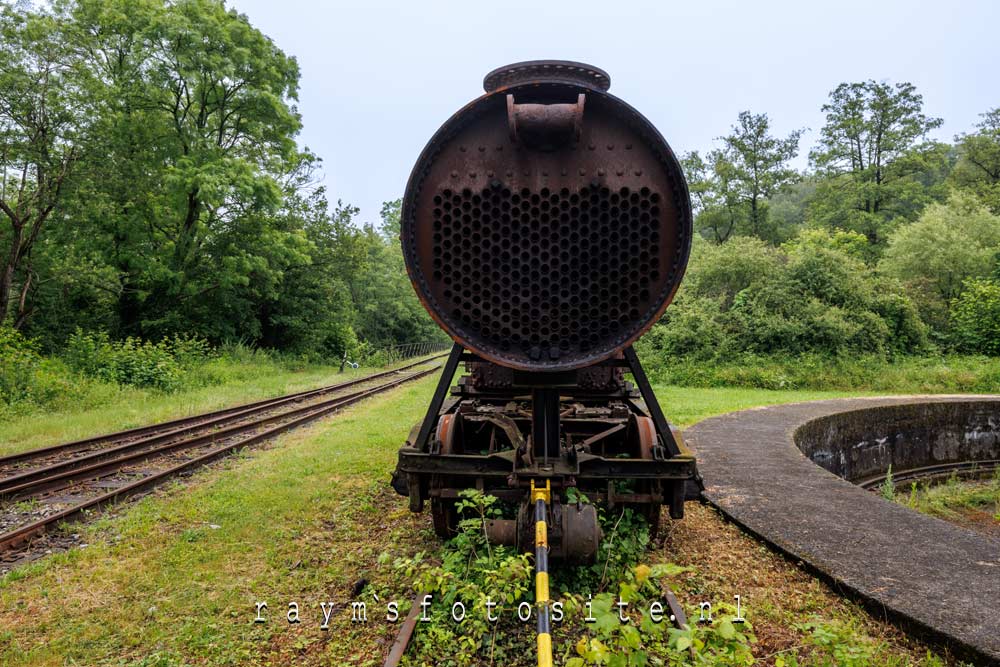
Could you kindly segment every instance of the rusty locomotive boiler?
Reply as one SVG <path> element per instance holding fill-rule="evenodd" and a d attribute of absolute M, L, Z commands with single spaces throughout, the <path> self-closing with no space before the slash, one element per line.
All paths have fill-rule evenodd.
<path fill-rule="evenodd" d="M 426 415 L 400 450 L 393 485 L 418 513 L 429 503 L 436 532 L 444 538 L 454 533 L 458 492 L 473 487 L 522 506 L 518 518 L 492 522 L 488 527 L 491 540 L 525 546 L 532 543 L 534 527 L 528 495 L 533 483 L 550 485 L 549 548 L 553 556 L 585 561 L 594 557 L 601 534 L 594 505 L 566 500 L 580 494 L 613 508 L 627 506 L 642 512 L 656 531 L 664 504 L 673 518 L 682 518 L 686 486 L 699 481 L 694 458 L 668 424 L 631 346 L 661 315 L 677 291 L 691 246 L 692 212 L 686 183 L 676 157 L 654 126 L 636 110 L 609 93 L 608 73 L 584 64 L 561 61 L 533 61 L 502 67 L 485 76 L 483 94 L 453 115 L 430 140 L 414 166 L 403 200 L 401 238 L 406 265 L 415 290 L 431 315 L 455 342 Z M 457 368 L 464 361 L 467 373 L 449 390 Z"/>

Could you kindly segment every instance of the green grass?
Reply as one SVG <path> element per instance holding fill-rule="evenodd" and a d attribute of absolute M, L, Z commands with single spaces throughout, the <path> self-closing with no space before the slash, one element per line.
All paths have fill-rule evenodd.
<path fill-rule="evenodd" d="M 963 523 L 978 520 L 986 523 L 991 519 L 997 524 L 996 529 L 1000 533 L 1000 469 L 998 469 L 990 480 L 963 481 L 954 476 L 943 483 L 932 485 L 919 485 L 915 483 L 908 489 L 896 489 L 892 499 L 920 512 L 948 520 Z"/>
<path fill-rule="evenodd" d="M 349 607 L 335 612 L 329 631 L 321 630 L 320 602 L 348 603 L 353 582 L 365 577 L 377 591 L 403 601 L 413 596 L 381 554 L 406 556 L 440 549 L 427 516 L 409 514 L 406 501 L 387 488 L 399 445 L 423 414 L 437 378 L 430 377 L 361 403 L 328 420 L 281 437 L 273 445 L 198 473 L 182 487 L 166 488 L 90 525 L 75 527 L 90 546 L 49 557 L 0 577 L 0 665 L 120 665 L 172 667 L 195 665 L 380 664 L 398 626 L 382 621 L 377 606 L 369 624 L 351 624 Z M 757 573 L 786 572 L 787 582 L 772 595 L 778 600 L 800 598 L 795 587 L 819 588 L 815 582 L 722 522 L 709 509 L 696 506 L 678 544 L 693 550 L 700 539 L 705 550 L 695 559 L 701 577 L 725 597 L 752 582 L 734 580 L 733 563 L 739 563 L 758 586 Z M 834 396 L 830 393 L 657 387 L 669 417 L 683 426 L 708 415 L 757 405 Z M 327 381 L 322 372 L 270 378 L 188 394 L 184 406 L 175 405 L 176 395 L 147 400 L 159 419 Z M 901 644 L 898 634 L 827 592 L 813 615 L 832 623 L 848 619 L 857 641 L 886 644 L 876 664 L 916 664 L 922 649 Z M 143 419 L 143 407 L 130 405 L 82 412 L 73 416 L 78 434 L 121 428 Z M 19 431 L 38 442 L 66 437 L 65 415 L 28 418 Z M 776 624 L 775 636 L 808 645 L 808 631 L 794 626 L 805 618 L 771 620 L 762 610 L 760 629 Z M 302 623 L 289 626 L 284 615 L 289 601 L 300 603 Z M 268 602 L 268 624 L 253 624 L 255 602 Z M 650 554 L 652 559 L 677 557 L 667 552 Z M 711 541 L 721 534 L 729 536 L 720 546 Z M 690 595 L 706 594 L 701 583 Z M 523 654 L 530 659 L 532 647 L 525 644 Z"/>
<path fill-rule="evenodd" d="M 907 357 L 891 359 L 875 356 L 835 356 L 813 354 L 793 355 L 759 355 L 747 354 L 725 359 L 704 360 L 680 358 L 663 358 L 650 349 L 641 354 L 651 378 L 660 384 L 690 387 L 743 387 L 779 390 L 836 391 L 885 393 L 1000 393 L 1000 358 L 952 355 L 946 356 Z"/>
<path fill-rule="evenodd" d="M 273 646 L 274 632 L 293 643 L 323 636 L 313 621 L 321 600 L 344 601 L 352 581 L 350 573 L 373 562 L 377 551 L 394 542 L 394 532 L 418 521 L 398 505 L 387 515 L 381 501 L 400 440 L 423 410 L 434 379 L 425 380 L 349 409 L 331 421 L 282 437 L 276 446 L 229 462 L 224 472 L 201 472 L 192 489 L 144 499 L 115 517 L 82 528 L 91 547 L 54 556 L 0 579 L 0 626 L 17 634 L 0 639 L 0 664 L 117 664 L 158 652 L 158 665 L 178 665 L 196 661 L 218 664 L 254 663 L 254 656 L 283 652 L 283 645 Z M 288 637 L 282 608 L 290 601 L 300 600 L 310 620 Z M 268 600 L 274 622 L 264 626 L 252 624 L 254 603 Z"/>
<path fill-rule="evenodd" d="M 737 387 L 731 388 L 716 388 L 684 387 L 656 384 L 653 389 L 660 401 L 667 418 L 675 425 L 685 427 L 710 416 L 749 408 L 783 403 L 836 398 L 850 396 L 867 395 L 863 392 L 772 390 Z"/>
<path fill-rule="evenodd" d="M 338 366 L 314 365 L 292 368 L 261 355 L 239 360 L 223 358 L 211 360 L 196 371 L 195 386 L 172 393 L 129 387 L 113 388 L 96 406 L 85 403 L 80 406 L 34 413 L 0 423 L 0 456 L 54 444 L 206 412 L 230 406 L 349 380 L 378 372 L 383 368 L 346 369 L 341 374 Z"/>

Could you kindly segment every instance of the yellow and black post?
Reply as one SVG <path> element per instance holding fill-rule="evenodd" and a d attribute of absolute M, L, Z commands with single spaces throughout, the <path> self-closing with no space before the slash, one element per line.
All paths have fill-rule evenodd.
<path fill-rule="evenodd" d="M 547 528 L 547 505 L 551 503 L 551 490 L 550 481 L 546 480 L 545 488 L 536 488 L 534 480 L 531 481 L 531 498 L 535 507 L 535 555 L 537 622 L 537 667 L 553 667 L 551 625 L 549 611 L 548 539 Z"/>

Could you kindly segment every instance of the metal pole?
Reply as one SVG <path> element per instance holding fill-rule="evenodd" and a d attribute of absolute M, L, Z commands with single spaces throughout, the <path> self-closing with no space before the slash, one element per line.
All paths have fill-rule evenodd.
<path fill-rule="evenodd" d="M 553 667 L 552 651 L 551 626 L 549 612 L 549 586 L 548 569 L 547 514 L 546 507 L 551 501 L 551 491 L 550 480 L 546 479 L 545 488 L 536 488 L 534 479 L 531 483 L 531 497 L 535 505 L 535 557 L 535 594 L 537 610 L 537 667 Z"/>

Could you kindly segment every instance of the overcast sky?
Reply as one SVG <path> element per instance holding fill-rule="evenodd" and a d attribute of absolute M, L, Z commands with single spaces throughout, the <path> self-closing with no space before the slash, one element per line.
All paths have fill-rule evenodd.
<path fill-rule="evenodd" d="M 481 94 L 483 74 L 496 67 L 521 60 L 550 58 L 582 61 L 605 69 L 611 76 L 611 91 L 651 119 L 677 153 L 711 148 L 714 139 L 727 132 L 741 110 L 767 113 L 777 134 L 808 127 L 797 166 L 801 168 L 823 122 L 822 105 L 839 82 L 870 79 L 913 82 L 924 98 L 926 114 L 945 119 L 936 137 L 946 140 L 973 127 L 980 113 L 1000 105 L 1000 1 L 882 2 L 878 0 L 713 2 L 704 0 L 645 2 L 575 0 L 571 2 L 374 2 L 343 3 L 312 0 L 229 0 L 301 66 L 300 108 L 305 126 L 299 140 L 324 160 L 324 180 L 331 200 L 342 199 L 362 208 L 362 220 L 376 219 L 382 202 L 401 196 L 413 162 L 434 131 L 462 105 Z"/>

